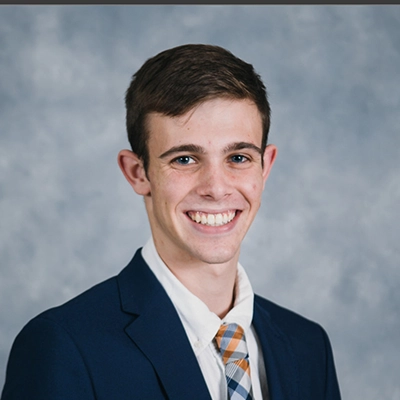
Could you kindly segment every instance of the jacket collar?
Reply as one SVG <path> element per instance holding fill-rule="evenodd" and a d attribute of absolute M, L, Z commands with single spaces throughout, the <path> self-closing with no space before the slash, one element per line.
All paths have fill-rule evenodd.
<path fill-rule="evenodd" d="M 141 256 L 141 249 L 139 249 L 130 263 L 117 277 L 120 293 L 121 306 L 123 311 L 134 316 L 132 322 L 126 326 L 125 332 L 147 357 L 153 366 L 169 398 L 177 398 L 199 400 L 211 399 L 205 382 L 199 366 L 179 317 L 172 303 L 163 288 Z"/>

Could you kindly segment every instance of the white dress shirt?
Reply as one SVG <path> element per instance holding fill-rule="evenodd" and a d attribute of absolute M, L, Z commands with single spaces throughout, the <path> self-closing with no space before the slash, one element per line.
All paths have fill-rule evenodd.
<path fill-rule="evenodd" d="M 254 400 L 268 399 L 268 391 L 266 373 L 261 348 L 255 330 L 251 324 L 253 313 L 253 304 L 254 294 L 249 280 L 242 266 L 238 262 L 238 267 L 235 288 L 235 301 L 234 306 L 222 320 L 214 313 L 210 311 L 206 304 L 188 290 L 167 267 L 158 254 L 151 237 L 142 250 L 142 256 L 168 294 L 178 313 L 197 359 L 211 396 L 213 400 L 227 400 L 227 387 L 225 375 L 225 368 L 220 353 L 213 340 L 222 323 L 237 323 L 244 329 L 249 355 L 252 386 Z"/>

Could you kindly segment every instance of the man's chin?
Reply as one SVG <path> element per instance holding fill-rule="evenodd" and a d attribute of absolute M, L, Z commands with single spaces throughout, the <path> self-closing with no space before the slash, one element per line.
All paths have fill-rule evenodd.
<path fill-rule="evenodd" d="M 236 264 L 238 259 L 238 249 L 231 249 L 224 247 L 226 248 L 220 248 L 217 250 L 212 250 L 208 249 L 204 250 L 197 250 L 192 256 L 205 264 L 216 265 L 224 264 L 232 262 Z"/>

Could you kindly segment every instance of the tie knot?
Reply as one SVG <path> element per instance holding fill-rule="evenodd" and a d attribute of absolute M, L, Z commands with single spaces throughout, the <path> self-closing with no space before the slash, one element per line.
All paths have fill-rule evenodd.
<path fill-rule="evenodd" d="M 229 324 L 222 324 L 215 337 L 216 342 L 221 353 L 223 360 L 225 364 L 248 358 L 248 353 L 243 328 L 239 325 L 235 323 Z"/>

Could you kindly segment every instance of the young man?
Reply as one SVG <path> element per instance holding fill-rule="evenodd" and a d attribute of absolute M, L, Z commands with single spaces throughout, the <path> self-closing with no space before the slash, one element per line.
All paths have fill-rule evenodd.
<path fill-rule="evenodd" d="M 165 51 L 148 60 L 134 76 L 126 95 L 128 137 L 133 151 L 123 150 L 118 154 L 118 163 L 124 175 L 137 194 L 143 196 L 152 234 L 151 238 L 120 274 L 92 288 L 64 305 L 47 311 L 30 321 L 18 336 L 11 352 L 2 399 L 107 399 L 170 399 L 339 400 L 340 396 L 330 344 L 326 334 L 320 326 L 253 294 L 252 288 L 243 268 L 238 262 L 241 243 L 259 208 L 263 189 L 277 154 L 276 146 L 267 144 L 270 119 L 270 110 L 264 85 L 251 66 L 220 47 L 204 45 L 185 45 Z"/>

